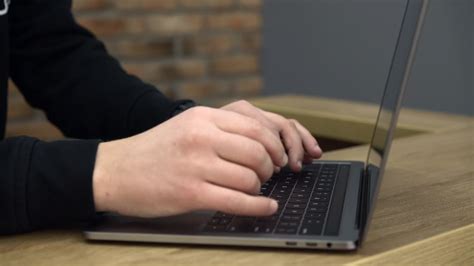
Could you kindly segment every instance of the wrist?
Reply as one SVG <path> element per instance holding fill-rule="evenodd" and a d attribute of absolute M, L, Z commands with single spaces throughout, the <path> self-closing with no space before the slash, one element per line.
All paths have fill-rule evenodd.
<path fill-rule="evenodd" d="M 196 104 L 194 101 L 190 100 L 180 100 L 182 101 L 178 101 L 178 104 L 174 110 L 172 114 L 172 117 L 176 116 L 189 109 L 196 106 Z"/>
<path fill-rule="evenodd" d="M 96 212 L 113 211 L 110 207 L 111 195 L 110 190 L 111 188 L 110 171 L 107 166 L 108 146 L 111 144 L 103 142 L 98 145 L 96 159 L 93 174 L 93 193 L 94 201 Z"/>

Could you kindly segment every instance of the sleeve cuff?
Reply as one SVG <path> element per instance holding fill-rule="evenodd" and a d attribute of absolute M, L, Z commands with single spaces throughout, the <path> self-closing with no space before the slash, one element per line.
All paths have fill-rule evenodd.
<path fill-rule="evenodd" d="M 145 131 L 171 118 L 183 103 L 191 103 L 195 105 L 193 101 L 187 100 L 171 101 L 165 97 L 157 90 L 148 90 L 139 97 L 137 99 L 133 105 L 129 113 L 127 123 L 127 127 L 129 131 L 129 135 L 134 135 Z"/>
<path fill-rule="evenodd" d="M 27 196 L 28 211 L 30 218 L 30 222 L 33 228 L 42 228 L 58 224 L 63 224 L 75 222 L 88 222 L 96 216 L 95 206 L 93 196 L 93 174 L 97 149 L 100 142 L 99 140 L 62 140 L 64 141 L 46 142 L 37 142 L 32 151 L 30 169 L 27 182 Z"/>

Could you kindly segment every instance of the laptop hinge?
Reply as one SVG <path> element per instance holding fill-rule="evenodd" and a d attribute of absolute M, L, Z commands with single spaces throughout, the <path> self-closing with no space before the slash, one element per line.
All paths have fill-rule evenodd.
<path fill-rule="evenodd" d="M 370 174 L 368 169 L 366 168 L 366 169 L 361 171 L 360 185 L 359 194 L 359 200 L 358 209 L 357 213 L 356 226 L 360 231 L 362 233 L 366 223 L 367 219 L 370 201 L 369 202 L 370 192 Z"/>

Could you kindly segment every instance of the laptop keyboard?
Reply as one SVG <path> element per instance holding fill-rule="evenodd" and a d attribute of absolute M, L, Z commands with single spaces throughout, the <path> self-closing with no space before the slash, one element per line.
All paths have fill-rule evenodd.
<path fill-rule="evenodd" d="M 212 217 L 204 229 L 205 232 L 214 233 L 244 233 L 306 235 L 338 235 L 343 204 L 350 166 L 345 164 L 330 164 L 312 163 L 304 166 L 301 172 L 297 173 L 285 168 L 279 173 L 275 174 L 268 182 L 262 185 L 260 195 L 267 196 L 278 201 L 279 205 L 278 211 L 274 215 L 265 217 L 257 217 L 239 216 L 218 212 Z"/>

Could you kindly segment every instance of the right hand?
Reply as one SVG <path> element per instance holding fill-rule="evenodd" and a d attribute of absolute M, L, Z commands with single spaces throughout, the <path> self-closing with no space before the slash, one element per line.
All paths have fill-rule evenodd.
<path fill-rule="evenodd" d="M 267 181 L 271 176 L 275 167 L 283 167 L 289 162 L 282 143 L 271 131 L 252 118 L 228 111 L 203 107 L 195 107 L 141 134 L 128 138 L 99 144 L 93 179 L 94 200 L 97 211 L 110 211 L 130 216 L 147 217 L 169 216 L 196 210 L 214 210 L 241 215 L 256 216 L 272 215 L 277 209 L 277 202 L 270 198 L 258 196 L 261 184 Z"/>

